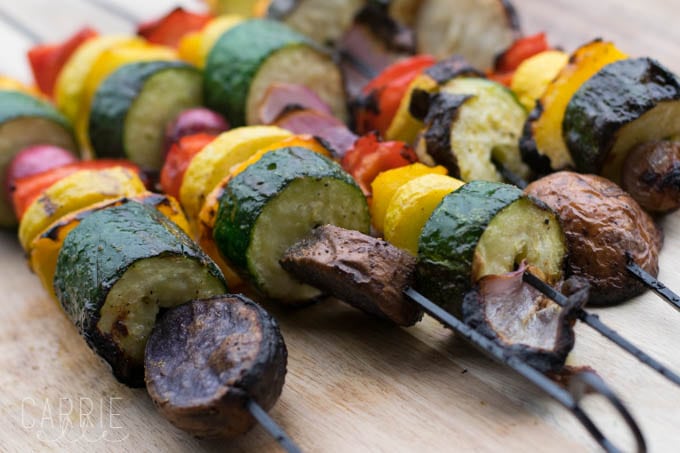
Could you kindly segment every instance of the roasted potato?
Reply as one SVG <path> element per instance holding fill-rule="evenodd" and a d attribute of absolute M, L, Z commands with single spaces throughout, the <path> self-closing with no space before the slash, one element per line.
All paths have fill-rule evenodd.
<path fill-rule="evenodd" d="M 162 413 L 171 423 L 195 436 L 204 438 L 235 437 L 249 430 L 256 423 L 248 409 L 248 400 L 253 399 L 265 410 L 271 409 L 281 393 L 286 372 L 287 351 L 276 321 L 254 302 L 240 295 L 225 295 L 191 302 L 167 311 L 154 329 L 147 344 L 145 358 L 145 378 L 148 392 Z"/>
<path fill-rule="evenodd" d="M 630 150 L 623 165 L 621 177 L 621 185 L 646 211 L 661 214 L 671 212 L 680 208 L 680 168 L 678 164 L 680 160 L 680 142 L 663 140 L 643 143 Z"/>
<path fill-rule="evenodd" d="M 579 174 L 565 171 L 552 174 L 534 182 L 525 189 L 526 193 L 543 201 L 558 213 L 566 236 L 569 250 L 568 268 L 571 274 L 586 278 L 592 286 L 589 302 L 596 305 L 604 305 L 620 303 L 643 292 L 645 287 L 626 270 L 628 257 L 653 276 L 658 274 L 658 257 L 662 244 L 662 234 L 648 214 L 644 212 L 635 200 L 614 183 L 599 176 Z"/>

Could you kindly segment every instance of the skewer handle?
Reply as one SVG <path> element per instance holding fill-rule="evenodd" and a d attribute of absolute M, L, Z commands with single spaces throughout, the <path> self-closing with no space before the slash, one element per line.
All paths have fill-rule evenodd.
<path fill-rule="evenodd" d="M 289 453 L 301 453 L 300 449 L 285 432 L 269 415 L 254 399 L 249 399 L 247 403 L 247 408 L 251 414 L 266 431 Z"/>
<path fill-rule="evenodd" d="M 423 308 L 424 311 L 454 331 L 490 357 L 507 365 L 534 384 L 572 413 L 603 449 L 608 452 L 617 452 L 621 451 L 605 436 L 580 405 L 580 400 L 587 394 L 586 390 L 604 396 L 620 414 L 630 429 L 636 442 L 638 452 L 646 452 L 646 444 L 640 429 L 635 420 L 622 402 L 600 377 L 591 372 L 580 372 L 573 377 L 569 390 L 565 390 L 549 378 L 514 355 L 509 355 L 507 351 L 440 307 L 412 288 L 407 288 L 404 292 L 406 296 Z"/>
<path fill-rule="evenodd" d="M 633 344 L 613 329 L 609 327 L 600 320 L 598 316 L 579 308 L 575 310 L 577 318 L 586 324 L 646 365 L 655 370 L 676 385 L 680 387 L 680 376 L 676 373 L 653 358 Z M 548 285 L 530 272 L 525 272 L 523 276 L 524 281 L 531 285 L 559 305 L 563 307 L 569 306 L 569 299 L 561 293 Z"/>
<path fill-rule="evenodd" d="M 680 311 L 680 296 L 679 296 L 665 285 L 647 272 L 629 258 L 627 265 L 627 270 L 653 291 L 666 301 L 677 310 Z"/>

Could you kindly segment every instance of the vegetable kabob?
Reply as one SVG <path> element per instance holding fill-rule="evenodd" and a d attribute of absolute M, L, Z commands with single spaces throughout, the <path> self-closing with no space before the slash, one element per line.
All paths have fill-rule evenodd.
<path fill-rule="evenodd" d="M 224 41 L 228 44 L 223 45 L 228 49 L 230 44 L 227 43 L 233 42 L 234 38 L 233 38 L 229 41 Z M 216 53 L 218 54 L 224 53 L 224 52 L 220 50 L 222 49 L 217 49 L 221 51 L 219 52 Z M 254 23 L 253 22 L 253 26 L 255 25 L 256 23 Z M 257 22 L 258 26 L 259 26 L 259 22 L 258 24 Z M 229 53 L 227 50 L 227 54 Z M 262 26 L 264 26 L 263 24 Z M 240 26 L 239 28 L 241 28 Z M 238 41 L 237 39 L 236 41 Z M 124 76 L 123 78 L 125 78 Z M 186 204 L 185 205 L 186 207 Z"/>
<path fill-rule="evenodd" d="M 329 222 L 362 225 L 361 230 L 367 231 L 368 219 L 361 191 L 346 179 L 337 180 L 339 174 L 322 164 L 324 158 L 304 148 L 294 147 L 256 153 L 244 169 L 224 179 L 207 199 L 201 214 L 212 211 L 214 238 L 216 245 L 231 265 L 241 270 L 268 297 L 281 300 L 285 303 L 297 303 L 318 296 L 318 290 L 301 284 L 279 267 L 278 262 L 285 249 L 317 225 Z M 420 309 L 403 299 L 399 284 L 406 286 L 415 261 L 401 252 L 389 256 L 397 265 L 386 272 L 374 257 L 353 260 L 345 254 L 334 261 L 345 263 L 328 270 L 330 275 L 345 272 L 356 279 L 335 286 L 356 296 L 342 298 L 372 314 L 381 316 L 402 325 L 411 325 L 421 317 Z M 561 340 L 545 349 L 532 364 L 540 370 L 559 369 L 574 340 L 572 336 L 572 342 Z M 334 229 L 327 236 L 336 238 L 338 242 L 325 248 L 327 254 L 352 242 Z M 351 262 L 360 269 L 374 269 L 380 276 L 379 284 L 364 280 L 359 270 L 349 267 Z M 369 243 L 356 244 L 357 249 L 365 251 L 388 246 L 383 241 L 373 245 L 374 239 L 356 232 Z M 202 160 L 208 155 L 219 156 L 219 148 L 209 145 L 194 158 Z M 236 129 L 225 133 L 214 142 L 228 143 L 227 137 L 243 133 L 244 129 Z M 543 378 L 537 378 L 555 397 L 558 386 Z M 536 374 L 536 368 L 528 368 L 518 365 L 524 375 L 530 378 Z M 293 276 L 308 282 L 301 274 L 309 276 L 316 273 L 307 268 Z M 488 350 L 489 345 L 472 334 L 472 341 Z M 334 203 L 328 203 L 325 195 L 331 187 Z M 342 217 L 334 218 L 335 206 L 341 206 Z M 568 338 L 571 327 L 562 327 L 558 329 Z M 565 322 L 571 309 L 563 310 L 561 319 Z M 458 321 L 453 328 L 465 330 L 462 323 Z M 553 230 L 560 230 L 555 221 L 551 223 Z M 543 225 L 544 215 L 540 219 L 534 224 Z M 324 251 L 316 254 L 324 258 Z M 251 199 L 254 203 L 242 203 Z"/>
<path fill-rule="evenodd" d="M 239 58 L 239 54 L 229 51 L 239 43 L 241 34 L 251 34 L 246 32 L 254 27 L 263 30 L 270 30 L 273 36 L 278 36 L 278 38 L 267 38 L 268 42 L 275 42 L 278 47 L 287 41 L 280 39 L 281 31 L 270 23 L 258 21 L 250 21 L 239 25 L 224 33 L 215 45 L 209 55 L 209 63 L 205 73 L 215 72 L 225 74 L 231 73 L 229 62 Z M 206 169 L 212 174 L 207 183 L 201 182 L 202 186 L 199 190 L 192 190 L 195 196 L 181 195 L 182 201 L 189 214 L 191 219 L 196 219 L 201 205 L 214 185 L 220 178 L 225 176 L 225 172 L 215 174 L 213 169 Z M 201 173 L 206 171 L 205 167 L 216 164 L 223 166 L 229 161 L 213 161 L 209 159 L 201 165 L 192 163 L 188 170 L 190 182 L 200 180 Z M 455 61 L 447 62 L 435 74 L 446 74 L 450 78 L 461 73 L 461 66 L 463 71 L 469 72 L 471 70 Z M 628 342 L 622 346 L 639 357 L 643 357 L 646 362 L 652 363 L 657 370 L 664 370 L 669 377 L 674 374 L 638 350 L 632 347 Z M 247 59 L 250 67 L 259 75 L 258 70 L 263 64 L 260 59 L 252 61 Z M 232 101 L 240 112 L 247 106 L 247 100 L 240 98 Z M 620 339 L 609 331 L 608 337 L 622 345 Z M 212 231 L 213 218 L 208 224 L 208 231 Z M 232 113 L 232 117 L 239 121 L 239 115 Z M 271 79 L 267 76 L 262 79 L 266 81 Z M 193 171 L 196 167 L 203 170 Z M 210 59 L 214 62 L 210 67 Z M 264 71 L 265 75 L 270 73 L 265 70 Z M 232 157 L 232 164 L 236 163 Z M 230 56 L 230 58 L 223 57 L 225 55 Z M 203 156 L 211 154 L 206 152 Z M 188 188 L 185 192 L 191 192 Z M 601 333 L 604 328 L 600 328 Z M 269 64 L 269 58 L 266 63 Z M 251 84 L 254 83 L 251 78 Z M 201 161 L 200 157 L 197 161 Z"/>
<path fill-rule="evenodd" d="M 226 284 L 218 268 L 186 235 L 187 223 L 177 203 L 171 198 L 146 192 L 142 183 L 128 168 L 111 167 L 103 170 L 78 170 L 54 183 L 30 207 L 48 203 L 61 214 L 50 216 L 56 220 L 37 236 L 26 249 L 33 269 L 58 301 L 92 348 L 110 364 L 117 379 L 130 386 L 146 385 L 150 395 L 163 414 L 174 424 L 194 435 L 205 437 L 234 437 L 249 430 L 257 419 L 289 452 L 299 450 L 264 411 L 275 404 L 283 385 L 286 367 L 286 348 L 275 321 L 258 305 L 242 296 L 226 294 Z M 78 196 L 87 198 L 83 191 L 89 189 L 98 191 L 89 196 L 106 193 L 109 198 L 76 211 L 72 199 Z M 116 172 L 126 174 L 130 181 L 114 183 L 129 188 L 112 193 L 111 178 Z M 89 185 L 70 193 L 63 189 L 79 182 L 87 180 Z M 160 311 L 164 312 L 155 328 Z"/>
<path fill-rule="evenodd" d="M 50 293 L 55 294 L 92 348 L 108 361 L 117 377 L 128 384 L 139 385 L 143 378 L 144 345 L 148 336 L 154 339 L 153 348 L 146 356 L 146 383 L 152 398 L 173 423 L 195 435 L 232 437 L 247 431 L 257 419 L 288 451 L 300 451 L 262 408 L 268 409 L 278 400 L 285 373 L 286 349 L 275 322 L 256 304 L 240 296 L 223 295 L 226 287 L 218 268 L 186 237 L 187 223 L 178 205 L 170 198 L 146 193 L 136 165 L 120 161 L 75 162 L 73 155 L 60 146 L 71 147 L 74 142 L 69 123 L 46 102 L 39 99 L 19 84 L 3 78 L 0 92 L 5 106 L 16 105 L 17 111 L 3 119 L 3 137 L 7 138 L 6 156 L 15 156 L 9 169 L 21 220 L 20 235 L 33 267 Z M 216 297 L 208 300 L 193 300 L 176 312 L 169 309 L 163 320 L 164 331 L 151 332 L 158 310 L 215 293 Z M 181 281 L 181 287 L 166 288 L 174 279 L 153 280 L 163 262 L 166 269 Z M 83 253 L 62 258 L 67 264 L 58 264 L 62 243 L 77 248 L 85 244 Z M 203 393 L 180 386 L 189 375 L 204 382 Z M 237 356 L 224 356 L 233 341 L 242 345 Z M 207 360 L 197 369 L 194 358 L 205 353 Z M 196 325 L 195 329 L 184 331 L 180 326 Z M 206 325 L 204 319 L 222 320 Z M 107 282 L 103 286 L 101 278 L 108 272 Z M 93 273 L 87 264 L 93 264 L 98 271 Z M 168 358 L 173 360 L 173 367 L 167 368 Z"/>
<path fill-rule="evenodd" d="M 421 65 L 415 58 L 390 68 L 366 88 L 363 96 L 381 107 L 377 113 L 372 113 L 365 101 L 359 101 L 357 112 L 358 124 L 366 128 L 379 127 L 391 139 L 415 140 L 421 127 L 427 127 L 418 143 L 419 157 L 444 165 L 454 174 L 465 178 L 471 176 L 494 180 L 505 178 L 522 185 L 527 167 L 521 162 L 520 150 L 515 142 L 522 133 L 524 113 L 516 101 L 504 105 L 514 105 L 517 119 L 513 126 L 507 121 L 514 116 L 507 113 L 494 122 L 504 133 L 487 141 L 481 142 L 465 131 L 471 129 L 479 131 L 489 124 L 484 120 L 492 113 L 472 115 L 475 106 L 502 105 L 501 98 L 480 92 L 474 95 L 471 87 L 496 84 L 470 79 L 468 74 L 463 74 L 463 78 L 451 71 L 442 79 L 442 63 L 432 66 L 425 60 Z M 537 74 L 546 67 L 557 74 L 566 63 L 567 55 L 559 51 L 545 50 L 520 64 L 515 74 L 518 80 L 516 88 L 520 90 L 532 79 L 537 86 L 548 86 L 549 81 L 540 79 L 536 82 Z M 653 277 L 658 269 L 632 258 L 623 274 L 631 273 L 679 309 L 679 298 Z M 589 61 L 595 65 L 597 55 L 604 55 L 611 60 L 616 55 L 623 55 L 609 43 L 595 42 L 577 50 L 560 77 L 572 79 L 590 67 L 584 66 L 582 70 L 577 66 L 585 57 L 575 58 L 588 50 L 592 55 Z M 535 124 L 535 141 L 541 138 L 551 123 L 545 118 L 536 122 L 530 118 L 527 124 Z M 661 67 L 648 59 L 639 59 L 613 64 L 611 69 L 616 70 L 615 64 L 624 64 L 639 67 Z M 626 90 L 645 89 L 639 78 L 620 83 Z M 541 88 L 529 95 L 524 103 L 533 102 L 533 96 L 540 96 Z M 569 85 L 554 83 L 553 91 L 569 89 Z M 631 171 L 637 171 L 634 164 L 622 164 Z M 622 257 L 636 254 L 622 248 Z M 597 96 L 602 97 L 606 91 L 601 84 Z M 663 73 L 671 80 L 675 77 L 664 69 Z M 502 137 L 515 137 L 505 144 Z M 470 97 L 463 101 L 460 90 Z M 627 298 L 619 298 L 608 302 L 619 302 Z M 593 294 L 595 304 L 598 296 L 602 292 Z M 673 104 L 660 101 L 659 106 Z M 545 128 L 538 128 L 537 124 L 545 124 Z M 505 91 L 497 87 L 497 94 Z M 475 104 L 470 99 L 477 99 Z"/>

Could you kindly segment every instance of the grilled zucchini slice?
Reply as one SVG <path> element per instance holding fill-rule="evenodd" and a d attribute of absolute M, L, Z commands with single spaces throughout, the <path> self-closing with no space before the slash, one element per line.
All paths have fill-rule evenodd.
<path fill-rule="evenodd" d="M 314 91 L 331 109 L 335 116 L 346 122 L 347 116 L 345 95 L 340 71 L 331 56 L 315 48 L 308 39 L 283 24 L 269 20 L 253 19 L 242 22 L 223 33 L 209 53 L 204 74 L 204 91 L 206 106 L 225 115 L 233 127 L 258 123 L 258 109 L 268 87 L 274 82 L 301 84 Z"/>
<path fill-rule="evenodd" d="M 622 165 L 629 151 L 637 145 L 664 139 L 680 133 L 680 79 L 661 64 L 649 58 L 639 58 L 618 61 L 604 67 L 579 88 L 567 106 L 563 126 L 565 140 L 579 172 L 601 174 L 615 182 L 620 181 Z"/>
<path fill-rule="evenodd" d="M 0 178 L 3 182 L 0 186 L 0 227 L 14 227 L 18 223 L 10 202 L 10 197 L 4 180 L 7 169 L 15 155 L 23 149 L 33 145 L 42 144 L 51 144 L 76 153 L 77 148 L 70 123 L 56 110 L 48 103 L 26 93 L 12 90 L 0 90 Z"/>
<path fill-rule="evenodd" d="M 415 143 L 417 137 L 424 125 L 421 118 L 417 118 L 412 114 L 411 109 L 414 93 L 422 91 L 429 93 L 437 93 L 440 86 L 457 77 L 485 77 L 483 73 L 471 66 L 465 59 L 458 55 L 454 55 L 450 58 L 439 62 L 426 70 L 412 81 L 408 88 L 407 92 L 402 98 L 398 109 L 386 133 L 386 139 L 391 140 L 399 140 L 411 144 Z"/>
<path fill-rule="evenodd" d="M 492 67 L 496 55 L 510 46 L 520 34 L 519 23 L 515 10 L 508 0 L 423 0 L 419 8 L 415 25 L 418 53 L 430 54 L 441 59 L 457 54 L 465 57 L 477 68 L 485 70 Z"/>
<path fill-rule="evenodd" d="M 513 186 L 493 182 L 473 181 L 446 196 L 425 225 L 422 231 L 418 247 L 417 286 L 422 292 L 451 313 L 459 315 L 462 301 L 466 292 L 484 276 L 505 274 L 512 271 L 524 261 L 547 282 L 554 283 L 561 280 L 567 248 L 563 231 L 556 215 L 542 203 L 524 195 L 521 190 Z"/>
<path fill-rule="evenodd" d="M 91 108 L 89 119 L 89 136 L 95 155 L 102 157 L 126 157 L 143 168 L 157 170 L 162 166 L 164 153 L 164 133 L 166 125 L 184 110 L 202 105 L 202 76 L 196 68 L 185 63 L 168 61 L 134 63 L 123 66 L 107 77 L 96 92 Z"/>
<path fill-rule="evenodd" d="M 573 167 L 574 163 L 563 137 L 563 122 L 567 106 L 573 96 L 585 82 L 602 68 L 611 63 L 628 57 L 611 43 L 597 40 L 582 46 L 571 55 L 568 63 L 548 86 L 531 113 L 525 125 L 520 145 L 523 158 L 538 174 L 546 174 L 554 170 L 559 170 Z"/>
<path fill-rule="evenodd" d="M 89 120 L 92 103 L 98 89 L 107 78 L 118 69 L 127 64 L 144 61 L 174 61 L 178 59 L 175 50 L 164 46 L 150 44 L 141 39 L 132 39 L 118 43 L 104 50 L 97 55 L 95 60 L 91 65 L 83 84 L 80 103 L 76 118 L 74 122 L 77 137 L 83 153 L 92 157 L 93 152 L 89 134 Z"/>
<path fill-rule="evenodd" d="M 477 180 L 502 181 L 502 177 L 492 160 L 496 160 L 521 178 L 526 178 L 529 172 L 520 155 L 518 142 L 526 119 L 526 112 L 515 96 L 506 88 L 495 82 L 479 78 L 455 78 L 442 86 L 438 94 L 433 95 L 426 118 L 427 129 L 417 144 L 416 150 L 421 161 L 431 164 L 440 164 L 446 167 L 451 175 L 466 181 Z"/>
<path fill-rule="evenodd" d="M 91 347 L 111 365 L 114 374 L 121 382 L 133 386 L 142 386 L 144 382 L 144 348 L 160 309 L 175 306 L 196 298 L 204 298 L 226 293 L 226 285 L 217 267 L 180 228 L 153 208 L 134 201 L 92 213 L 67 235 L 58 257 L 54 281 L 55 293 L 64 309 Z"/>
<path fill-rule="evenodd" d="M 282 269 L 279 262 L 287 248 L 308 235 L 315 226 L 330 224 L 367 233 L 370 227 L 370 219 L 367 202 L 361 190 L 350 176 L 331 160 L 305 148 L 291 147 L 269 152 L 236 176 L 227 184 L 221 196 L 213 234 L 220 252 L 243 272 L 251 276 L 257 287 L 269 297 L 288 303 L 298 303 L 307 301 L 319 295 L 319 290 L 297 282 Z"/>
<path fill-rule="evenodd" d="M 192 227 L 196 229 L 199 214 L 207 197 L 211 192 L 230 171 L 232 167 L 248 159 L 259 150 L 272 144 L 291 136 L 290 132 L 274 126 L 252 126 L 233 129 L 223 133 L 201 150 L 191 161 L 185 173 L 180 190 L 180 201 L 187 214 Z"/>
<path fill-rule="evenodd" d="M 174 223 L 178 225 L 183 231 L 188 232 L 188 224 L 179 203 L 171 197 L 147 192 L 132 198 L 122 198 L 114 200 L 106 200 L 89 207 L 72 213 L 61 218 L 52 224 L 42 233 L 32 241 L 27 251 L 30 268 L 38 277 L 51 296 L 56 298 L 54 293 L 53 282 L 59 252 L 68 233 L 80 224 L 83 219 L 90 214 L 99 210 L 127 203 L 131 200 L 153 207 L 166 216 Z"/>

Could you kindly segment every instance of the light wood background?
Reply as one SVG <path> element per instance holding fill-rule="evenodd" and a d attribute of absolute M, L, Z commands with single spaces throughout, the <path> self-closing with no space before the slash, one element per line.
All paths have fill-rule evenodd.
<path fill-rule="evenodd" d="M 430 319 L 410 329 L 400 329 L 376 321 L 338 303 L 324 303 L 296 312 L 268 306 L 280 322 L 290 352 L 289 371 L 283 395 L 271 413 L 306 451 L 580 451 L 597 449 L 583 429 L 562 409 L 512 372 L 482 357 Z M 144 390 L 131 390 L 117 383 L 101 360 L 91 352 L 56 305 L 51 302 L 37 280 L 28 270 L 13 232 L 1 232 L 0 237 L 0 293 L 2 297 L 0 331 L 0 451 L 271 451 L 277 447 L 260 427 L 235 442 L 200 442 L 171 427 L 154 409 Z M 569 50 L 594 37 L 608 38 L 633 55 L 651 55 L 680 72 L 680 3 L 674 0 L 514 0 L 527 33 L 548 29 L 550 41 Z M 680 450 L 680 390 L 632 359 L 583 326 L 577 326 L 577 344 L 568 362 L 575 365 L 590 364 L 621 394 L 641 424 L 652 452 Z M 680 371 L 680 315 L 650 293 L 619 307 L 598 311 L 602 319 L 674 369 Z M 2 0 L 2 6 L 31 24 L 46 39 L 59 39 L 86 22 L 105 32 L 130 32 L 131 25 L 81 0 Z M 23 55 L 30 44 L 21 36 L 0 25 L 0 72 L 27 80 L 29 74 Z M 667 241 L 661 257 L 661 278 L 680 291 L 680 213 L 663 220 Z M 587 407 L 610 436 L 621 439 L 622 422 L 597 400 Z M 121 0 L 120 4 L 144 18 L 168 9 L 177 2 Z M 197 7 L 199 2 L 185 1 L 183 5 Z"/>

